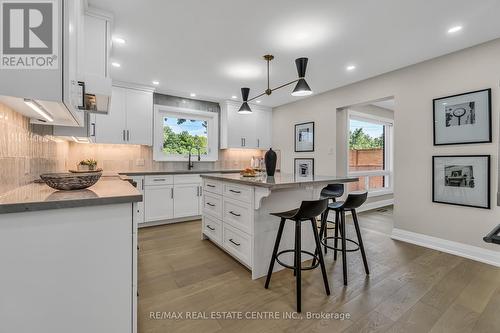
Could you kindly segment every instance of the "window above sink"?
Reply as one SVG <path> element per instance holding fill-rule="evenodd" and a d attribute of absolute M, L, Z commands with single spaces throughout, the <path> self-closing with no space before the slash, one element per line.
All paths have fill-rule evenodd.
<path fill-rule="evenodd" d="M 199 153 L 201 161 L 217 161 L 218 157 L 219 136 L 218 119 L 218 113 L 214 112 L 203 111 L 167 106 L 155 105 L 154 110 L 155 114 L 154 135 L 154 149 L 153 158 L 157 161 L 187 161 L 189 152 L 191 152 L 193 161 L 197 160 Z"/>

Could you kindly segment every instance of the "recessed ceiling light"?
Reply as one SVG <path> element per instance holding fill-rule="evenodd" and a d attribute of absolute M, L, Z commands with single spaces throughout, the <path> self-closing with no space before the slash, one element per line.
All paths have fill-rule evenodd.
<path fill-rule="evenodd" d="M 118 44 L 121 44 L 122 45 L 126 43 L 125 39 L 118 37 L 113 37 L 113 41 Z"/>
<path fill-rule="evenodd" d="M 112 66 L 117 68 L 121 67 L 121 64 L 117 62 L 112 62 L 111 64 Z"/>
<path fill-rule="evenodd" d="M 153 83 L 151 84 L 158 85 L 159 85 L 160 82 L 156 80 L 155 80 L 151 82 Z"/>
<path fill-rule="evenodd" d="M 448 31 L 449 34 L 455 33 L 460 31 L 464 28 L 461 26 L 453 26 L 455 27 L 451 27 Z"/>
<path fill-rule="evenodd" d="M 351 71 L 357 68 L 355 67 L 357 66 L 351 65 L 350 65 L 346 67 L 346 70 Z"/>
<path fill-rule="evenodd" d="M 261 101 L 259 100 L 257 100 L 256 103 L 261 103 Z"/>
<path fill-rule="evenodd" d="M 237 97 L 238 96 L 234 95 L 230 98 L 235 99 L 237 99 Z"/>
<path fill-rule="evenodd" d="M 190 93 L 190 97 L 196 97 L 196 94 L 194 93 Z"/>

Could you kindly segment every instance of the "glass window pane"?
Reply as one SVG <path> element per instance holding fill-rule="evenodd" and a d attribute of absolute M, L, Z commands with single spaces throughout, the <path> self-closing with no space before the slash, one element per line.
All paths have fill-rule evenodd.
<path fill-rule="evenodd" d="M 384 170 L 384 157 L 385 125 L 374 123 L 352 119 L 350 119 L 349 155 L 349 171 Z"/>
<path fill-rule="evenodd" d="M 348 192 L 362 191 L 366 191 L 368 190 L 366 187 L 366 176 L 361 176 L 357 178 L 359 178 L 359 181 L 357 182 L 348 183 Z"/>
<path fill-rule="evenodd" d="M 369 186 L 370 190 L 384 189 L 386 187 L 385 176 L 371 176 L 369 179 Z"/>
<path fill-rule="evenodd" d="M 191 149 L 195 153 L 197 153 L 196 149 L 200 149 L 200 154 L 207 154 L 208 150 L 207 120 L 205 120 L 168 117 L 163 117 L 163 152 L 166 154 L 178 154 L 187 155 Z"/>

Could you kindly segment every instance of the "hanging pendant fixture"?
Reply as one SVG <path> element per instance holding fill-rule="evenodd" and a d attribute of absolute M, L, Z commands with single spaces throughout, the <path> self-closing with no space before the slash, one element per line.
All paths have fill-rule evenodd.
<path fill-rule="evenodd" d="M 303 57 L 295 60 L 298 75 L 298 79 L 289 82 L 274 88 L 270 89 L 270 61 L 274 59 L 274 55 L 264 55 L 263 57 L 267 63 L 267 89 L 262 93 L 252 98 L 248 99 L 250 90 L 249 88 L 241 88 L 243 102 L 238 112 L 238 113 L 243 114 L 248 114 L 253 113 L 248 103 L 249 102 L 258 98 L 264 95 L 271 95 L 273 91 L 283 88 L 292 84 L 297 83 L 291 95 L 299 97 L 306 96 L 313 94 L 313 92 L 307 83 L 305 79 L 306 70 L 308 61 L 308 58 Z"/>

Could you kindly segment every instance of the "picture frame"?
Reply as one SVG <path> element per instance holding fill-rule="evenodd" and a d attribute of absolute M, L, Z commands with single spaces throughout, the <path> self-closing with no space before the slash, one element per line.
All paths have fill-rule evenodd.
<path fill-rule="evenodd" d="M 308 180 L 313 180 L 314 178 L 314 158 L 295 158 L 294 161 L 294 173 L 295 179 Z"/>
<path fill-rule="evenodd" d="M 460 206 L 488 209 L 491 209 L 491 155 L 438 155 L 432 157 L 432 202 Z"/>
<path fill-rule="evenodd" d="M 315 126 L 314 122 L 308 122 L 295 125 L 295 152 L 314 152 L 315 136 Z"/>
<path fill-rule="evenodd" d="M 433 99 L 433 140 L 434 146 L 462 144 L 492 143 L 492 119 L 491 88 L 480 90 Z"/>

